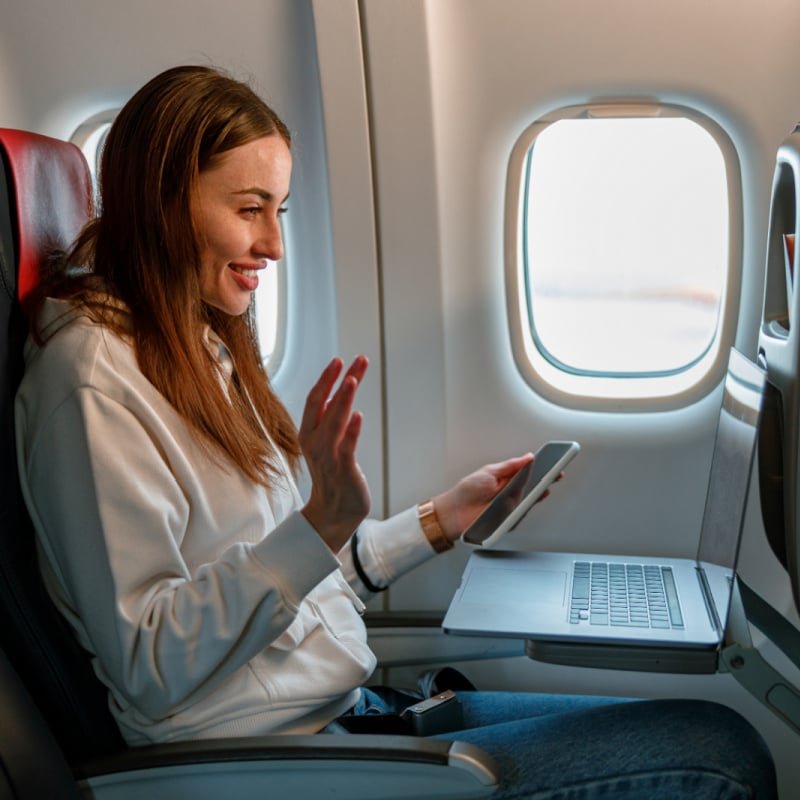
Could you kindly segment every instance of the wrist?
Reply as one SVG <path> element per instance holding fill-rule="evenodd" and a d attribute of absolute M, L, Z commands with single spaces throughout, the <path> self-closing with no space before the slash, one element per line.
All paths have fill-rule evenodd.
<path fill-rule="evenodd" d="M 358 523 L 331 523 L 324 513 L 319 513 L 309 503 L 301 509 L 301 513 L 327 546 L 334 554 L 338 553 L 351 537 L 358 527 Z"/>
<path fill-rule="evenodd" d="M 437 512 L 434 500 L 430 499 L 417 505 L 417 513 L 420 524 L 425 535 L 431 545 L 438 554 L 452 548 L 454 543 L 446 534 L 440 522 Z"/>

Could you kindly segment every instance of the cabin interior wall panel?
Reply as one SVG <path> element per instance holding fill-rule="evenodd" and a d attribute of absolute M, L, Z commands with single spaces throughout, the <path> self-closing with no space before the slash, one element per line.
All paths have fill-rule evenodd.
<path fill-rule="evenodd" d="M 359 390 L 358 405 L 365 412 L 359 452 L 360 465 L 370 480 L 373 514 L 385 516 L 383 476 L 383 376 L 379 285 L 369 124 L 360 19 L 356 0 L 313 0 L 313 10 L 325 143 L 330 205 L 331 247 L 336 293 L 336 317 L 340 355 L 347 360 L 362 352 L 369 358 L 370 368 Z"/>
<path fill-rule="evenodd" d="M 447 485 L 469 469 L 552 438 L 577 438 L 585 447 L 549 500 L 529 516 L 516 535 L 518 546 L 583 550 L 636 548 L 644 553 L 692 554 L 696 548 L 720 394 L 715 390 L 691 406 L 664 412 L 629 414 L 561 408 L 536 395 L 522 380 L 513 360 L 506 317 L 503 235 L 506 167 L 515 138 L 537 117 L 558 106 L 612 98 L 646 98 L 694 106 L 725 127 L 740 154 L 744 203 L 742 304 L 735 345 L 754 357 L 760 311 L 769 189 L 777 146 L 800 115 L 800 92 L 790 76 L 800 74 L 800 53 L 791 33 L 800 21 L 800 9 L 790 2 L 777 3 L 768 15 L 746 3 L 727 6 L 681 2 L 657 9 L 634 2 L 617 2 L 617 13 L 579 1 L 534 3 L 490 0 L 387 3 L 363 0 L 384 298 L 389 507 L 395 511 Z M 459 578 L 464 552 L 438 559 L 391 591 L 394 608 L 444 607 Z M 746 535 L 764 540 L 757 524 Z M 409 317 L 419 321 L 410 332 Z"/>
<path fill-rule="evenodd" d="M 506 168 L 518 134 L 544 113 L 569 104 L 628 98 L 690 105 L 726 129 L 739 154 L 743 197 L 742 262 L 739 321 L 733 344 L 754 358 L 760 317 L 769 195 L 777 147 L 800 117 L 800 49 L 796 44 L 800 7 L 788 0 L 770 5 L 769 13 L 752 4 L 696 3 L 685 0 L 659 6 L 619 0 L 609 7 L 573 0 L 530 3 L 519 0 L 408 0 L 402 3 L 362 0 L 383 291 L 388 507 L 396 511 L 445 487 L 472 468 L 556 438 L 578 438 L 584 449 L 546 503 L 536 508 L 514 534 L 513 547 L 693 556 L 697 545 L 720 395 L 718 388 L 687 407 L 667 411 L 629 414 L 558 407 L 531 391 L 515 367 L 507 322 L 503 240 Z M 520 658 L 464 662 L 459 665 L 483 687 L 526 688 L 642 696 L 674 694 L 716 698 L 737 707 L 760 726 L 777 756 L 784 786 L 797 786 L 796 739 L 727 676 L 696 678 L 556 667 Z M 390 589 L 390 609 L 445 609 L 468 554 L 458 549 L 424 566 Z M 768 551 L 753 491 L 742 550 L 742 573 L 779 609 L 795 619 L 787 580 Z M 412 682 L 414 669 L 388 669 L 390 680 Z"/>
<path fill-rule="evenodd" d="M 290 327 L 276 385 L 298 419 L 307 390 L 330 357 L 366 352 L 373 364 L 358 399 L 366 421 L 359 457 L 372 487 L 374 513 L 395 512 L 443 489 L 471 469 L 558 437 L 580 439 L 584 449 L 563 481 L 514 534 L 513 547 L 690 555 L 696 548 L 720 395 L 718 388 L 684 409 L 631 414 L 560 407 L 533 393 L 515 366 L 507 320 L 503 239 L 507 163 L 516 138 L 534 120 L 557 107 L 606 99 L 634 98 L 693 106 L 725 127 L 740 155 L 743 199 L 741 303 L 735 345 L 753 357 L 760 315 L 769 199 L 776 149 L 800 117 L 800 6 L 793 0 L 756 3 L 678 0 L 663 4 L 616 0 L 612 7 L 579 0 L 314 0 L 140 0 L 131 4 L 100 0 L 5 0 L 0 29 L 0 123 L 65 138 L 93 113 L 122 105 L 133 90 L 161 69 L 177 63 L 211 63 L 250 80 L 293 129 L 295 166 L 287 234 Z M 731 704 L 759 725 L 778 758 L 783 786 L 797 786 L 796 740 L 725 676 L 687 678 L 557 667 L 517 658 L 463 662 L 462 668 L 484 688 L 530 688 L 642 696 L 653 694 L 710 697 Z M 388 610 L 439 610 L 447 606 L 467 558 L 466 548 L 456 548 L 402 580 L 377 602 Z M 788 583 L 767 546 L 757 511 L 755 488 L 742 545 L 741 571 L 778 609 L 795 618 Z M 416 666 L 389 669 L 384 677 L 411 682 Z M 422 648 L 433 658 L 438 654 L 435 635 Z"/>

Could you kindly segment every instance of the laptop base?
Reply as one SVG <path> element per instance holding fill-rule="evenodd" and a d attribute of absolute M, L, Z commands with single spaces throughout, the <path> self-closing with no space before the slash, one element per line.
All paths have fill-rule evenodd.
<path fill-rule="evenodd" d="M 567 666 L 576 666 L 607 669 L 683 674 L 712 674 L 718 671 L 719 652 L 717 648 L 705 650 L 680 650 L 649 646 L 589 644 L 585 643 L 527 640 L 525 644 L 526 655 L 534 660 Z"/>

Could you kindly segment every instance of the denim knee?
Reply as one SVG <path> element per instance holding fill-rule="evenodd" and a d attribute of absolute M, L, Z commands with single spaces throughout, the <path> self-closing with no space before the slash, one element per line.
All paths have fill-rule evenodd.
<path fill-rule="evenodd" d="M 496 722 L 445 735 L 437 738 L 460 739 L 477 745 L 494 757 L 502 767 L 502 785 L 497 798 L 592 798 L 596 797 L 639 798 L 647 785 L 650 797 L 734 798 L 738 800 L 774 800 L 777 794 L 774 765 L 763 739 L 745 719 L 726 706 L 706 701 L 680 700 L 647 700 L 628 702 L 599 701 L 546 698 L 531 701 L 532 717 L 520 719 L 518 709 L 510 720 L 500 722 L 497 714 L 482 714 L 485 719 L 493 716 Z"/>

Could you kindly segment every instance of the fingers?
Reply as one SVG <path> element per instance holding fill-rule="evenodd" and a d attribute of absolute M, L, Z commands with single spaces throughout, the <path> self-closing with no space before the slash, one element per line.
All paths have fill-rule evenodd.
<path fill-rule="evenodd" d="M 358 384 L 353 376 L 347 375 L 325 409 L 323 418 L 319 421 L 318 430 L 330 439 L 334 447 L 339 447 L 342 443 L 345 433 L 350 427 L 355 416 L 352 411 Z"/>
<path fill-rule="evenodd" d="M 366 372 L 368 367 L 368 358 L 363 354 L 356 357 L 348 370 L 347 375 L 352 375 L 356 380 L 359 385 Z"/>
<path fill-rule="evenodd" d="M 369 491 L 363 474 L 357 463 L 356 450 L 363 423 L 362 413 L 352 410 L 358 387 L 367 369 L 368 361 L 363 355 L 356 358 L 341 378 L 338 388 L 333 389 L 344 367 L 341 359 L 333 359 L 309 393 L 300 430 L 300 442 L 311 479 L 311 494 L 303 512 L 313 527 L 334 553 L 338 552 L 369 511 L 370 501 Z"/>
<path fill-rule="evenodd" d="M 368 361 L 365 356 L 361 355 L 356 357 L 346 372 L 338 389 L 330 400 L 328 406 L 330 407 L 337 403 L 341 404 L 345 404 L 352 399 L 366 372 L 368 364 Z"/>
<path fill-rule="evenodd" d="M 340 452 L 343 458 L 347 459 L 352 462 L 355 462 L 355 453 L 363 422 L 363 415 L 359 412 L 355 412 L 351 416 L 343 435 L 340 447 Z"/>
<path fill-rule="evenodd" d="M 301 429 L 312 430 L 317 426 L 327 404 L 327 399 L 343 366 L 342 360 L 336 356 L 325 368 L 317 381 L 311 389 L 307 397 L 301 422 Z"/>
<path fill-rule="evenodd" d="M 550 496 L 550 491 L 551 490 L 547 489 L 536 502 L 536 504 L 540 503 L 548 497 Z"/>
<path fill-rule="evenodd" d="M 323 371 L 320 377 L 308 394 L 300 427 L 302 433 L 307 433 L 325 424 L 331 427 L 336 440 L 340 438 L 349 419 L 356 391 L 368 368 L 368 360 L 363 354 L 355 358 L 342 379 L 340 386 L 331 397 L 331 392 L 342 370 L 343 362 L 338 356 L 332 360 Z"/>
<path fill-rule="evenodd" d="M 354 361 L 343 378 L 339 387 L 326 405 L 317 423 L 320 431 L 330 437 L 335 446 L 339 445 L 353 424 L 353 406 L 356 393 L 367 367 L 367 359 L 363 356 L 359 356 Z M 360 431 L 360 422 L 357 427 Z"/>
<path fill-rule="evenodd" d="M 502 466 L 501 474 L 504 476 L 512 476 L 522 468 L 532 462 L 535 459 L 533 453 L 529 452 L 520 456 L 507 460 Z"/>
<path fill-rule="evenodd" d="M 484 467 L 499 479 L 511 477 L 523 467 L 534 459 L 533 453 L 529 452 L 520 456 L 514 457 L 501 462 L 490 464 Z"/>
<path fill-rule="evenodd" d="M 534 456 L 531 452 L 509 459 L 503 462 L 489 465 L 486 468 L 492 476 L 496 482 L 496 490 L 498 491 L 508 483 L 518 471 L 533 461 Z"/>

